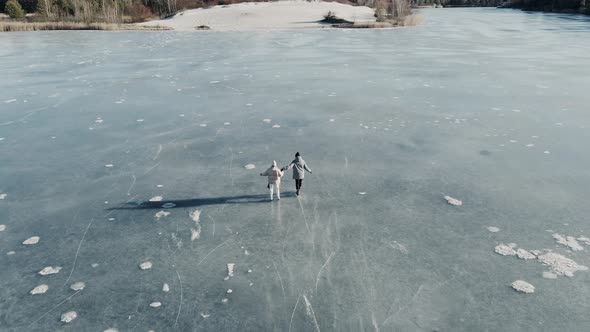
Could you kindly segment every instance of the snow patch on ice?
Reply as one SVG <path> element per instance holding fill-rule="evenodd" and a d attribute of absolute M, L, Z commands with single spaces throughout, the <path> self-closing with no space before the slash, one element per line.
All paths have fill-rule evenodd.
<path fill-rule="evenodd" d="M 163 197 L 161 196 L 156 196 L 151 198 L 150 197 L 149 202 L 159 202 L 163 200 Z"/>
<path fill-rule="evenodd" d="M 71 289 L 75 291 L 79 291 L 84 289 L 86 285 L 85 284 L 84 282 L 76 282 L 70 286 L 70 290 Z"/>
<path fill-rule="evenodd" d="M 521 280 L 517 280 L 512 283 L 512 288 L 519 292 L 528 293 L 526 294 L 534 293 L 535 289 L 535 287 L 529 283 L 525 281 Z"/>
<path fill-rule="evenodd" d="M 490 232 L 495 233 L 500 231 L 500 229 L 496 227 L 492 226 L 489 226 L 485 228 Z"/>
<path fill-rule="evenodd" d="M 47 266 L 37 273 L 40 275 L 48 275 L 55 274 L 59 273 L 62 268 L 63 267 L 55 266 L 57 267 Z"/>
<path fill-rule="evenodd" d="M 248 164 L 244 166 L 245 169 L 250 170 L 255 169 L 255 165 L 253 164 Z"/>
<path fill-rule="evenodd" d="M 444 196 L 444 199 L 447 200 L 448 203 L 455 206 L 460 206 L 462 205 L 462 201 L 459 200 L 449 196 Z"/>
<path fill-rule="evenodd" d="M 61 321 L 65 323 L 68 323 L 76 319 L 77 317 L 77 313 L 74 311 L 70 311 L 61 315 Z"/>
<path fill-rule="evenodd" d="M 544 277 L 542 278 L 549 279 L 557 279 L 558 276 L 554 273 L 546 271 L 544 271 L 542 275 Z"/>
<path fill-rule="evenodd" d="M 515 250 L 511 247 L 507 245 L 503 244 L 498 244 L 494 249 L 495 252 L 501 255 L 506 256 L 514 256 L 517 254 Z"/>
<path fill-rule="evenodd" d="M 276 124 L 271 127 L 273 128 L 280 128 L 280 125 Z"/>
<path fill-rule="evenodd" d="M 34 236 L 25 240 L 22 244 L 27 245 L 32 245 L 36 244 L 40 241 L 40 237 L 38 236 Z"/>
<path fill-rule="evenodd" d="M 163 286 L 162 291 L 167 292 L 171 291 L 170 290 L 169 285 L 166 283 L 164 283 Z"/>
<path fill-rule="evenodd" d="M 115 165 L 111 164 L 106 164 L 105 167 L 107 168 L 111 168 Z"/>
<path fill-rule="evenodd" d="M 269 123 L 273 120 L 267 118 L 262 120 L 264 123 Z"/>
<path fill-rule="evenodd" d="M 10 251 L 5 254 L 10 256 L 15 254 L 17 252 L 13 251 Z"/>
<path fill-rule="evenodd" d="M 139 265 L 140 269 L 144 270 L 151 269 L 152 267 L 152 263 L 148 261 L 149 262 L 144 262 Z"/>
<path fill-rule="evenodd" d="M 191 218 L 195 223 L 195 227 L 191 229 L 191 241 L 193 241 L 199 239 L 201 234 L 200 216 L 201 212 L 200 210 L 195 210 L 188 213 Z"/>
<path fill-rule="evenodd" d="M 520 248 L 518 250 L 517 248 L 516 254 L 518 258 L 528 260 L 537 258 L 536 257 L 536 256 L 530 252 L 524 249 Z"/>
<path fill-rule="evenodd" d="M 162 305 L 161 302 L 152 302 L 151 304 L 150 302 L 150 307 L 155 308 L 157 308 L 161 306 Z"/>
<path fill-rule="evenodd" d="M 538 259 L 540 262 L 549 267 L 550 271 L 557 275 L 564 275 L 572 278 L 576 271 L 584 271 L 588 270 L 588 267 L 582 265 L 578 265 L 575 261 L 556 253 L 551 252 L 539 256 Z"/>
<path fill-rule="evenodd" d="M 578 237 L 577 240 L 585 244 L 586 245 L 590 245 L 590 238 L 582 236 L 583 237 Z"/>
<path fill-rule="evenodd" d="M 6 225 L 2 224 L 0 226 L 0 232 L 4 231 L 6 229 Z"/>
<path fill-rule="evenodd" d="M 163 217 L 165 217 L 171 214 L 169 213 L 171 212 L 167 212 L 162 210 L 162 211 L 157 212 L 154 216 L 157 220 L 158 220 Z"/>
<path fill-rule="evenodd" d="M 575 237 L 571 236 L 563 236 L 557 233 L 553 233 L 555 234 L 552 234 L 553 238 L 560 244 L 561 244 L 570 248 L 574 251 L 579 251 L 584 250 L 584 249 L 577 241 Z"/>
<path fill-rule="evenodd" d="M 227 277 L 233 277 L 234 275 L 234 273 L 235 263 L 228 263 L 227 266 L 227 273 L 228 271 Z"/>
<path fill-rule="evenodd" d="M 0 200 L 2 200 L 6 198 L 7 196 L 7 194 L 0 194 Z"/>
<path fill-rule="evenodd" d="M 46 293 L 49 287 L 47 287 L 49 286 L 44 284 L 42 285 L 37 286 L 30 291 L 30 294 L 33 295 L 42 294 Z"/>

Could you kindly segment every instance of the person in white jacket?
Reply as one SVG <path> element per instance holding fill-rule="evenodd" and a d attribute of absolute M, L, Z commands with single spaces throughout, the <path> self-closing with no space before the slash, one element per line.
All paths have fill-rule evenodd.
<path fill-rule="evenodd" d="M 267 186 L 270 190 L 270 200 L 273 201 L 273 193 L 276 189 L 276 195 L 278 200 L 280 200 L 280 186 L 281 178 L 284 174 L 283 171 L 278 168 L 276 161 L 273 160 L 272 166 L 264 172 L 259 175 L 268 177 L 268 186 Z"/>

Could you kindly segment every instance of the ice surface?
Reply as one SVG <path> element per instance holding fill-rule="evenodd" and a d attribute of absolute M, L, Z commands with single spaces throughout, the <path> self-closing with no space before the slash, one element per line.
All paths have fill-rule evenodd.
<path fill-rule="evenodd" d="M 503 244 L 498 244 L 494 249 L 495 252 L 501 255 L 506 256 L 514 256 L 517 254 L 516 252 L 511 246 Z"/>
<path fill-rule="evenodd" d="M 103 331 L 109 328 L 130 331 L 321 331 L 583 331 L 588 327 L 588 271 L 577 270 L 572 278 L 542 279 L 561 260 L 526 260 L 494 253 L 496 244 L 514 242 L 537 257 L 549 254 L 545 247 L 581 266 L 590 266 L 589 247 L 579 238 L 590 234 L 588 223 L 590 100 L 588 89 L 590 42 L 588 17 L 476 8 L 472 9 L 423 10 L 424 26 L 389 30 L 310 30 L 213 34 L 61 31 L 5 34 L 0 38 L 0 137 L 0 195 L 0 223 L 7 226 L 0 236 L 0 331 Z M 314 172 L 304 177 L 302 196 L 295 196 L 291 171 L 283 177 L 281 202 L 269 203 L 267 187 L 255 171 L 275 160 L 284 167 L 299 150 Z M 575 237 L 584 250 L 575 252 L 551 238 L 552 233 Z M 535 293 L 525 297 L 508 287 L 519 278 L 536 286 Z M 200 238 L 190 242 L 191 228 L 198 228 L 188 213 L 199 209 Z M 79 318 L 64 327 L 59 315 L 74 309 Z M 64 267 L 58 274 L 41 276 L 36 273 L 47 265 Z M 47 294 L 33 296 L 28 294 L 38 284 L 48 284 Z M 461 207 L 446 204 L 445 194 L 464 201 Z M 33 235 L 41 238 L 38 244 L 29 247 L 20 243 Z M 73 283 L 82 281 L 88 286 L 80 292 L 70 289 Z M 234 276 L 225 281 L 228 263 L 235 263 Z M 140 270 L 140 262 L 154 263 L 151 270 Z M 154 300 L 163 303 L 159 309 L 148 307 Z M 161 211 L 172 213 L 157 220 L 155 215 Z M 167 202 L 176 205 L 173 209 L 162 209 Z M 502 229 L 492 234 L 486 226 Z"/>

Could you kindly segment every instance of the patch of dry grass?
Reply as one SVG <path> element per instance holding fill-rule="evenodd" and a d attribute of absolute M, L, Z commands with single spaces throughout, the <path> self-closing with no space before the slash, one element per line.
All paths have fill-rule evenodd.
<path fill-rule="evenodd" d="M 0 21 L 0 32 L 34 31 L 51 30 L 103 30 L 107 31 L 124 30 L 170 30 L 170 28 L 159 26 L 146 26 L 122 24 L 98 23 L 66 22 L 29 22 L 7 21 Z"/>

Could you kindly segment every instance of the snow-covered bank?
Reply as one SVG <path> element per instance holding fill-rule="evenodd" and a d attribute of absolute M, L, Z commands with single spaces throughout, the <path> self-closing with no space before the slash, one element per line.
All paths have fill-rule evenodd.
<path fill-rule="evenodd" d="M 206 9 L 201 9 L 188 10 L 178 14 L 171 18 L 141 23 L 141 25 L 154 26 L 165 26 L 181 31 L 194 31 L 196 27 L 204 25 L 215 31 L 239 31 L 308 28 L 317 28 L 323 25 L 317 22 L 329 11 L 333 12 L 340 18 L 355 22 L 375 22 L 374 10 L 364 6 L 354 6 L 331 2 L 283 1 L 275 2 L 243 3 L 225 6 L 217 6 Z"/>

